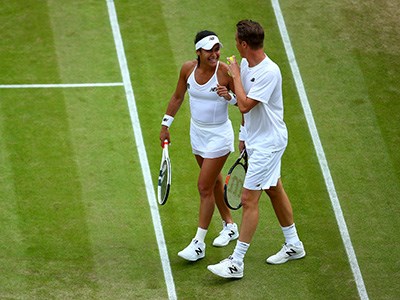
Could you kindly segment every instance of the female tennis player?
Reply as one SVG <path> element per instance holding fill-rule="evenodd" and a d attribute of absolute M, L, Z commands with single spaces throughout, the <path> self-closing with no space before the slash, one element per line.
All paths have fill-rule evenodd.
<path fill-rule="evenodd" d="M 234 135 L 232 125 L 228 115 L 228 104 L 236 104 L 236 96 L 232 93 L 233 87 L 233 80 L 228 74 L 228 65 L 219 61 L 222 44 L 214 32 L 205 30 L 197 33 L 194 43 L 197 59 L 186 62 L 182 65 L 176 89 L 170 100 L 165 114 L 162 120 L 160 136 L 161 146 L 165 139 L 170 140 L 169 128 L 184 99 L 187 90 L 189 96 L 191 116 L 190 135 L 192 151 L 200 168 L 200 173 L 198 179 L 198 189 L 200 196 L 200 206 L 197 232 L 188 246 L 177 254 L 188 261 L 197 261 L 205 256 L 205 238 L 216 204 L 223 221 L 223 228 L 218 237 L 214 238 L 213 245 L 217 247 L 225 246 L 231 241 L 238 238 L 238 229 L 232 218 L 231 213 L 224 201 L 223 190 L 223 180 L 221 171 L 230 153 L 234 151 Z"/>

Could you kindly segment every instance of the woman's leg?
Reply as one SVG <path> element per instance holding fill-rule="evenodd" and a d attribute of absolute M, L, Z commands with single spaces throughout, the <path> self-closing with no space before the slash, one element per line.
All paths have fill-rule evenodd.
<path fill-rule="evenodd" d="M 222 177 L 220 173 L 224 164 L 229 154 L 222 157 L 210 159 L 206 158 L 205 159 L 197 155 L 196 154 L 196 159 L 200 167 L 200 172 L 198 180 L 198 188 L 200 196 L 199 228 L 208 229 L 213 214 L 216 201 L 215 197 L 216 195 L 214 194 L 217 186 L 218 186 L 217 197 L 220 199 L 217 201 L 221 201 L 221 195 L 223 200 L 222 181 Z"/>

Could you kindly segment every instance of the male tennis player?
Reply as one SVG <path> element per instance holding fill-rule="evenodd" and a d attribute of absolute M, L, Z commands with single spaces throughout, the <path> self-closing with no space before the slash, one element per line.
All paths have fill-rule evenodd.
<path fill-rule="evenodd" d="M 276 254 L 267 258 L 267 263 L 274 264 L 281 264 L 290 260 L 302 258 L 306 254 L 303 245 L 298 236 L 294 222 L 291 204 L 280 179 L 281 159 L 287 145 L 287 129 L 283 119 L 282 79 L 279 67 L 266 55 L 263 48 L 264 30 L 259 23 L 249 20 L 241 20 L 236 26 L 236 46 L 242 58 L 240 70 L 235 58 L 230 65 L 230 72 L 233 77 L 238 106 L 244 117 L 244 126 L 241 130 L 249 158 L 249 164 L 242 194 L 243 213 L 239 236 L 233 255 L 217 264 L 208 266 L 209 270 L 220 277 L 229 278 L 242 278 L 244 269 L 244 257 L 249 247 L 257 226 L 259 213 L 258 202 L 263 190 L 268 194 L 284 234 L 285 242 L 281 250 Z M 243 142 L 240 147 L 244 147 Z"/>

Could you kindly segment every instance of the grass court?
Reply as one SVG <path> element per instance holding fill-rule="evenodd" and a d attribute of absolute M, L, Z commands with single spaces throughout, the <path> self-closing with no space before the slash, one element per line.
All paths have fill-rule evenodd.
<path fill-rule="evenodd" d="M 271 1 L 129 1 L 115 0 L 117 22 L 123 47 L 117 44 L 108 0 L 65 1 L 3 0 L 0 9 L 0 299 L 169 299 L 333 299 L 399 299 L 400 256 L 396 246 L 399 238 L 400 188 L 400 18 L 400 3 L 391 0 L 341 1 L 280 1 L 281 9 L 349 235 L 367 295 L 361 296 L 338 224 L 302 106 Z M 155 190 L 161 152 L 159 141 L 160 122 L 177 81 L 182 62 L 196 58 L 193 43 L 196 32 L 205 29 L 216 31 L 223 44 L 221 59 L 237 53 L 234 38 L 236 22 L 245 18 L 258 20 L 266 30 L 265 51 L 282 68 L 285 117 L 289 132 L 289 144 L 283 159 L 282 180 L 293 205 L 296 225 L 307 252 L 307 258 L 278 266 L 266 265 L 265 258 L 279 250 L 283 241 L 282 233 L 267 197 L 263 194 L 260 204 L 260 223 L 245 260 L 244 279 L 231 281 L 215 277 L 205 267 L 231 255 L 235 243 L 216 249 L 210 244 L 221 228 L 221 221 L 216 213 L 208 230 L 206 258 L 196 263 L 187 263 L 176 255 L 190 242 L 197 226 L 199 199 L 196 184 L 198 168 L 191 151 L 189 139 L 189 103 L 184 102 L 171 128 L 172 142 L 170 149 L 173 172 L 171 196 L 163 208 L 152 205 L 150 188 Z M 159 250 L 157 216 L 162 227 L 167 262 Z M 130 84 L 133 90 L 138 119 L 132 119 L 132 108 L 126 89 Z M 230 117 L 237 133 L 241 114 L 236 108 L 230 107 Z M 224 169 L 225 174 L 238 154 L 237 150 L 230 157 Z M 173 280 L 165 278 L 165 265 L 169 266 Z M 241 210 L 232 213 L 236 222 L 240 224 Z M 121 52 L 128 65 L 121 67 Z"/>

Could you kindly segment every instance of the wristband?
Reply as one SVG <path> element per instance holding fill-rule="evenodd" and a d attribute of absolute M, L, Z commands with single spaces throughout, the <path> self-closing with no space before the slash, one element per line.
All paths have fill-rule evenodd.
<path fill-rule="evenodd" d="M 229 104 L 234 105 L 237 103 L 236 95 L 234 93 L 230 92 L 229 93 L 231 97 L 231 98 L 228 102 Z"/>
<path fill-rule="evenodd" d="M 169 115 L 165 114 L 162 120 L 161 125 L 164 126 L 168 127 L 168 129 L 171 125 L 174 119 L 175 118 Z"/>
<path fill-rule="evenodd" d="M 247 132 L 244 126 L 242 125 L 240 125 L 239 136 L 239 140 L 241 141 L 245 141 L 247 136 Z"/>

